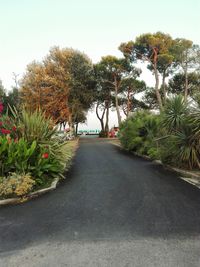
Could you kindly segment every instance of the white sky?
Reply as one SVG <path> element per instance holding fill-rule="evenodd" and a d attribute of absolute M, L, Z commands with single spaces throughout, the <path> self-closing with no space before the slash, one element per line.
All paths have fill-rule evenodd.
<path fill-rule="evenodd" d="M 118 49 L 120 43 L 130 40 L 143 33 L 161 31 L 171 34 L 173 38 L 180 37 L 190 39 L 195 43 L 200 44 L 200 36 L 199 34 L 200 22 L 199 16 L 200 12 L 200 0 L 143 0 L 139 1 L 133 0 L 48 0 L 0 0 L 0 8 L 1 12 L 0 21 L 0 31 L 1 37 L 0 48 L 0 78 L 3 82 L 3 85 L 9 90 L 14 83 L 12 79 L 12 72 L 22 75 L 25 70 L 27 64 L 34 60 L 41 60 L 48 52 L 50 47 L 57 45 L 63 47 L 71 47 L 84 52 L 91 58 L 94 63 L 100 60 L 101 56 L 110 55 L 122 56 Z M 99 128 L 99 124 L 94 114 L 90 113 L 88 117 L 88 125 L 81 128 Z M 141 77 L 151 87 L 154 83 L 151 73 L 145 71 Z M 117 124 L 115 113 L 110 118 L 110 126 Z"/>

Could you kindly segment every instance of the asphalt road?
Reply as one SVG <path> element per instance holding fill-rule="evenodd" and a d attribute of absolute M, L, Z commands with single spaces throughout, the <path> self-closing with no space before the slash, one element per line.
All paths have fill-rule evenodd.
<path fill-rule="evenodd" d="M 31 201 L 20 205 L 0 207 L 0 267 L 46 267 L 62 266 L 77 267 L 144 267 L 148 266 L 185 267 L 200 267 L 200 190 L 178 178 L 174 173 L 164 170 L 162 167 L 140 158 L 127 153 L 106 141 L 93 138 L 82 139 L 72 167 L 65 181 L 54 191 Z"/>

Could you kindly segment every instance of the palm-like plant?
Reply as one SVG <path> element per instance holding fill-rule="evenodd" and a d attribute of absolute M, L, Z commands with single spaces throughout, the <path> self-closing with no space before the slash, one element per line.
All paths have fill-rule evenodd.
<path fill-rule="evenodd" d="M 15 121 L 17 126 L 18 138 L 23 138 L 30 143 L 36 140 L 37 145 L 44 148 L 48 146 L 48 150 L 55 160 L 59 162 L 64 168 L 66 165 L 66 159 L 68 155 L 65 148 L 65 143 L 59 143 L 55 135 L 57 128 L 53 122 L 50 118 L 46 118 L 45 114 L 39 110 L 35 110 L 34 112 L 28 111 L 26 109 L 22 108 L 21 112 L 19 112 L 14 108 L 10 107 Z"/>
<path fill-rule="evenodd" d="M 30 112 L 23 109 L 21 113 L 19 124 L 21 134 L 27 141 L 31 142 L 34 140 L 39 143 L 42 143 L 48 140 L 49 141 L 56 132 L 56 128 L 52 126 L 54 125 L 51 119 L 45 117 L 45 114 L 39 111 Z"/>
<path fill-rule="evenodd" d="M 181 131 L 176 132 L 175 134 L 171 136 L 171 147 L 169 148 L 170 154 L 171 152 L 171 157 L 175 164 L 181 166 L 191 169 L 196 167 L 200 168 L 200 155 L 199 144 L 199 140 L 194 134 L 192 125 L 188 123 L 183 126 L 182 125 Z"/>
<path fill-rule="evenodd" d="M 193 134 L 195 137 L 195 138 L 199 140 L 199 144 L 200 142 L 200 110 L 198 109 L 194 110 L 193 111 L 189 116 L 189 119 L 188 119 L 193 129 Z"/>
<path fill-rule="evenodd" d="M 200 135 L 200 112 L 195 111 L 190 108 L 189 103 L 184 101 L 184 99 L 180 94 L 168 100 L 164 109 L 162 113 L 162 124 L 166 129 L 169 135 L 167 136 L 166 145 L 163 141 L 162 147 L 163 146 L 166 153 L 168 159 L 172 164 L 177 165 L 191 169 L 196 167 L 200 167 L 200 149 L 199 145 Z"/>
<path fill-rule="evenodd" d="M 175 132 L 180 130 L 180 129 L 185 123 L 185 119 L 187 115 L 188 115 L 190 110 L 189 107 L 188 102 L 185 102 L 183 97 L 180 95 L 178 95 L 174 97 L 167 100 L 166 105 L 162 113 L 162 123 L 163 127 L 165 127 L 169 133 Z"/>

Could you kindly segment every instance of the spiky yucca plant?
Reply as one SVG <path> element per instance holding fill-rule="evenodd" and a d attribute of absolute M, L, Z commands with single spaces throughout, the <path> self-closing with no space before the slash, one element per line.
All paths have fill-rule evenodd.
<path fill-rule="evenodd" d="M 169 162 L 170 163 L 177 166 L 191 169 L 200 167 L 200 117 L 200 113 L 193 109 L 191 109 L 189 102 L 184 101 L 184 99 L 180 94 L 168 100 L 166 105 L 162 113 L 162 125 L 165 127 L 166 131 L 169 135 L 167 136 L 168 140 L 162 142 L 161 150 L 165 151 L 166 157 Z"/>
<path fill-rule="evenodd" d="M 162 126 L 166 128 L 168 132 L 172 133 L 173 132 L 179 131 L 183 124 L 184 126 L 185 122 L 185 119 L 187 115 L 188 115 L 190 111 L 188 102 L 185 102 L 183 96 L 179 95 L 173 97 L 168 99 L 165 106 L 163 111 L 161 115 L 162 117 Z"/>

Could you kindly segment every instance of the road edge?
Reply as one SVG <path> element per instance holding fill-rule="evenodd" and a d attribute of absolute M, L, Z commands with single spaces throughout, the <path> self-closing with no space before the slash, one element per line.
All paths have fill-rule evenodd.
<path fill-rule="evenodd" d="M 200 175 L 193 173 L 187 170 L 180 169 L 163 163 L 159 160 L 153 160 L 149 157 L 148 156 L 139 154 L 134 152 L 129 152 L 132 154 L 139 157 L 143 158 L 143 159 L 151 161 L 153 163 L 160 165 L 164 166 L 162 167 L 164 168 L 173 172 L 174 172 L 179 175 L 178 177 L 183 180 L 193 185 L 199 189 L 200 189 Z M 123 150 L 126 150 L 119 144 L 121 143 L 109 142 L 112 144 L 118 147 Z"/>

